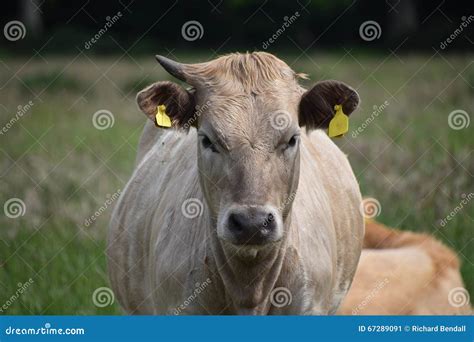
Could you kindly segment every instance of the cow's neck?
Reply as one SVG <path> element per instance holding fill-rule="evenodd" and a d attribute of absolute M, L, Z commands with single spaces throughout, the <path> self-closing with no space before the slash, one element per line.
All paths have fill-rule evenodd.
<path fill-rule="evenodd" d="M 287 242 L 286 236 L 277 243 L 260 250 L 244 249 L 237 249 L 236 247 L 227 245 L 216 237 L 215 228 L 211 234 L 212 254 L 215 264 L 214 276 L 219 277 L 224 287 L 226 305 L 238 314 L 266 314 L 270 307 L 270 294 L 279 278 L 281 269 L 284 261 Z M 290 217 L 288 217 L 284 225 L 290 224 Z"/>

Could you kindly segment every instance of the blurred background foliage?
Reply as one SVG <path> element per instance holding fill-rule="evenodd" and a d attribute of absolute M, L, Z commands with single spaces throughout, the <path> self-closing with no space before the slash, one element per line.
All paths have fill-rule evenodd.
<path fill-rule="evenodd" d="M 192 47 L 206 48 L 219 46 L 231 37 L 230 45 L 233 49 L 260 50 L 263 44 L 286 18 L 298 10 L 301 17 L 290 27 L 292 39 L 279 39 L 269 50 L 285 50 L 308 46 L 317 39 L 316 50 L 345 46 L 360 47 L 359 27 L 362 22 L 373 20 L 379 23 L 383 32 L 380 38 L 370 43 L 370 48 L 397 47 L 403 39 L 408 38 L 403 45 L 402 50 L 430 50 L 439 46 L 459 25 L 463 18 L 473 14 L 474 1 L 393 0 L 379 1 L 324 0 L 270 1 L 237 0 L 181 1 L 172 0 L 148 1 L 123 1 L 41 0 L 23 0 L 18 1 L 7 1 L 2 4 L 2 24 L 10 20 L 19 19 L 26 23 L 29 30 L 26 38 L 20 42 L 2 41 L 3 53 L 29 53 L 32 48 L 40 49 L 47 40 L 54 37 L 54 42 L 45 47 L 44 53 L 74 53 L 95 34 L 108 17 L 120 11 L 126 19 L 122 19 L 108 31 L 120 46 L 133 46 L 128 52 L 132 54 L 147 53 L 151 50 L 159 50 L 172 45 L 175 49 L 191 47 L 189 43 L 181 38 L 181 27 L 184 22 L 197 19 L 204 27 L 205 39 L 193 42 Z M 109 39 L 102 39 L 89 50 L 96 54 L 116 53 L 118 45 Z M 474 41 L 461 37 L 448 46 L 450 51 L 461 51 L 474 48 Z M 144 37 L 135 45 L 136 39 L 145 33 Z M 473 25 L 466 30 L 474 31 Z M 343 14 L 343 19 L 336 20 Z"/>

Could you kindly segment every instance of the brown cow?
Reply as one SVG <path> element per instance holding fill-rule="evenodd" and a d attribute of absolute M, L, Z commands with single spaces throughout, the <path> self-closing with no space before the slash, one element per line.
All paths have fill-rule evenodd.
<path fill-rule="evenodd" d="M 352 286 L 340 309 L 338 314 L 351 315 L 443 315 L 468 314 L 472 313 L 468 293 L 463 284 L 459 269 L 459 261 L 457 255 L 450 249 L 429 235 L 391 229 L 379 223 L 370 220 L 366 221 L 366 233 L 364 241 L 364 247 Z"/>

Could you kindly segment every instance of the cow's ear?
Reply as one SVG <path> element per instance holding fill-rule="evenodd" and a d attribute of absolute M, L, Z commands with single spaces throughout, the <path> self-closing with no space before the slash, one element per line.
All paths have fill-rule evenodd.
<path fill-rule="evenodd" d="M 320 128 L 327 128 L 331 120 L 334 116 L 335 112 L 334 105 L 342 105 L 343 111 L 346 115 L 350 115 L 357 107 L 359 103 L 359 96 L 356 91 L 347 85 L 339 81 L 331 80 L 325 80 L 317 83 L 303 94 L 299 106 L 299 122 L 300 126 L 304 126 L 309 130 Z"/>
<path fill-rule="evenodd" d="M 156 115 L 158 110 L 158 106 L 164 105 L 166 114 L 170 118 L 172 126 L 178 128 L 189 128 L 190 122 L 194 123 L 195 120 L 191 120 L 194 114 L 195 104 L 194 94 L 178 85 L 168 81 L 154 83 L 141 91 L 137 95 L 137 102 L 139 107 L 147 116 L 151 120 L 156 124 Z"/>

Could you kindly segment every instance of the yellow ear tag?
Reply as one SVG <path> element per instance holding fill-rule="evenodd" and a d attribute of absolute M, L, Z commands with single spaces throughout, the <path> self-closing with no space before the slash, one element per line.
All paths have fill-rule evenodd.
<path fill-rule="evenodd" d="M 340 137 L 344 135 L 348 131 L 349 127 L 349 120 L 348 116 L 344 114 L 342 107 L 342 105 L 335 105 L 334 109 L 336 111 L 335 115 L 331 121 L 330 120 L 328 132 L 329 137 Z"/>
<path fill-rule="evenodd" d="M 155 117 L 155 124 L 160 127 L 163 127 L 168 128 L 172 126 L 170 117 L 166 114 L 166 106 L 164 105 L 160 105 L 158 106 L 157 107 L 157 113 Z"/>

